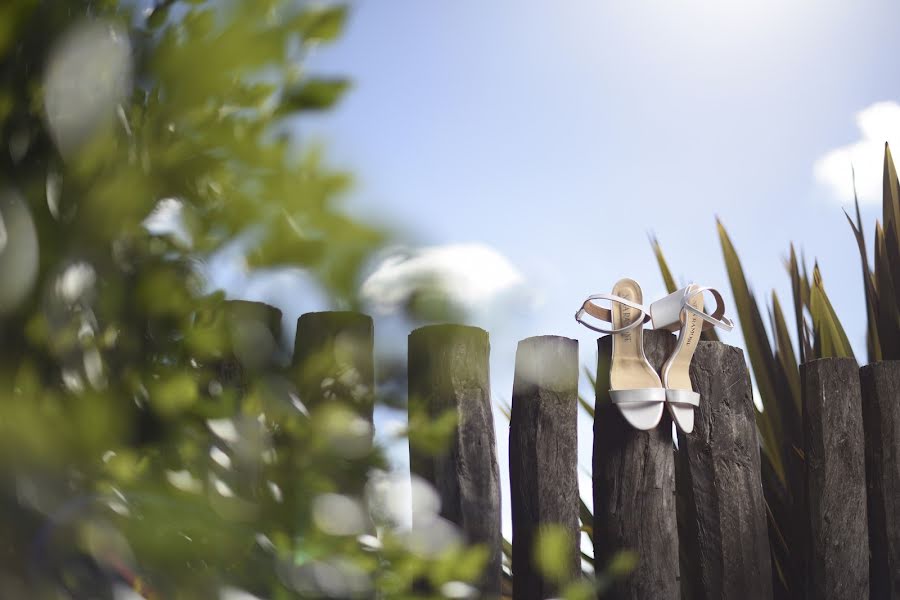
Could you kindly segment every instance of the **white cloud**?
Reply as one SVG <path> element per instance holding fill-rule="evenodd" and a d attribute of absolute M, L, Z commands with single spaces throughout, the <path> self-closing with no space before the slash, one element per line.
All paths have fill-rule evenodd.
<path fill-rule="evenodd" d="M 837 200 L 843 203 L 851 203 L 853 198 L 853 184 L 851 172 L 851 163 L 856 172 L 856 187 L 861 204 L 880 202 L 882 197 L 882 179 L 884 144 L 887 140 L 894 149 L 900 149 L 900 104 L 892 101 L 883 101 L 871 105 L 857 113 L 855 117 L 862 138 L 848 145 L 832 150 L 817 160 L 814 166 L 814 174 L 817 181 L 826 185 Z"/>
<path fill-rule="evenodd" d="M 470 243 L 426 247 L 413 251 L 397 252 L 385 258 L 363 284 L 361 292 L 364 299 L 373 305 L 374 310 L 384 314 L 396 312 L 408 302 L 412 296 L 426 288 L 432 291 L 436 288 L 451 304 L 476 318 L 492 314 L 499 310 L 531 310 L 538 304 L 538 297 L 529 287 L 524 276 L 508 259 L 489 246 L 478 243 Z"/>

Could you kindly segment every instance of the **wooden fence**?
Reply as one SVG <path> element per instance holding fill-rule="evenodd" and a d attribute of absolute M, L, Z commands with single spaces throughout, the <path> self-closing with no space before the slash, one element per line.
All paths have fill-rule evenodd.
<path fill-rule="evenodd" d="M 691 367 L 691 380 L 703 397 L 693 433 L 673 439 L 668 414 L 657 429 L 645 433 L 629 428 L 607 397 L 610 338 L 599 338 L 593 450 L 593 523 L 581 523 L 577 480 L 578 342 L 553 335 L 521 340 L 516 355 L 509 437 L 512 526 L 512 586 L 503 585 L 500 480 L 490 395 L 489 335 L 481 329 L 453 324 L 419 328 L 409 335 L 409 410 L 435 418 L 447 410 L 456 412 L 457 424 L 448 449 L 436 456 L 410 446 L 411 470 L 433 484 L 441 499 L 441 515 L 458 526 L 469 541 L 487 545 L 490 557 L 478 586 L 480 597 L 552 598 L 560 591 L 535 562 L 534 542 L 548 526 L 565 533 L 570 576 L 581 573 L 580 528 L 591 531 L 598 570 L 618 551 L 629 548 L 639 555 L 635 570 L 605 590 L 605 597 L 636 599 L 703 598 L 774 598 L 770 537 L 774 534 L 763 492 L 751 383 L 742 350 L 717 342 L 700 342 Z M 793 589 L 791 597 L 814 599 L 900 599 L 900 362 L 882 362 L 859 368 L 853 359 L 821 359 L 801 365 L 803 448 L 791 448 L 802 461 L 796 526 L 803 548 L 793 548 L 804 589 Z M 293 364 L 299 395 L 310 405 L 327 401 L 332 392 L 354 398 L 360 412 L 372 422 L 374 376 L 372 319 L 362 314 L 345 313 L 306 313 L 298 321 Z M 670 332 L 647 331 L 644 335 L 647 358 L 658 369 L 676 341 Z"/>

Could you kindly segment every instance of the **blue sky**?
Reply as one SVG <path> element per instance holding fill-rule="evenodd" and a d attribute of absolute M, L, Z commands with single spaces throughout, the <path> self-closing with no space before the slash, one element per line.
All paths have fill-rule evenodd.
<path fill-rule="evenodd" d="M 457 2 L 441 5 L 413 2 L 356 3 L 343 41 L 318 53 L 310 65 L 313 71 L 351 75 L 356 87 L 336 112 L 309 125 L 306 130 L 327 142 L 332 161 L 359 174 L 350 209 L 405 226 L 422 245 L 483 242 L 507 257 L 544 299 L 542 309 L 518 325 L 525 334 L 580 335 L 569 314 L 584 294 L 607 289 L 618 276 L 629 275 L 642 282 L 648 296 L 658 296 L 663 288 L 645 235 L 652 230 L 660 237 L 677 277 L 727 287 L 713 217 L 725 221 L 756 290 L 787 289 L 781 262 L 791 239 L 821 261 L 827 285 L 858 346 L 862 338 L 858 274 L 853 240 L 840 208 L 850 197 L 840 199 L 814 176 L 814 163 L 831 151 L 861 139 L 855 115 L 875 102 L 900 100 L 900 77 L 893 76 L 900 47 L 890 25 L 900 19 L 900 6 L 883 3 L 749 3 L 677 2 L 598 3 L 594 2 Z M 878 214 L 877 197 L 863 198 L 867 223 Z"/>
<path fill-rule="evenodd" d="M 851 158 L 856 164 L 868 237 L 880 210 L 880 145 L 900 132 L 900 78 L 898 74 L 900 4 L 888 2 L 759 1 L 513 2 L 366 1 L 353 4 L 347 32 L 337 45 L 320 48 L 309 64 L 311 72 L 351 76 L 356 85 L 336 111 L 298 125 L 302 135 L 324 141 L 333 164 L 353 170 L 359 179 L 346 210 L 402 228 L 411 247 L 431 247 L 444 266 L 455 259 L 457 289 L 482 292 L 471 320 L 491 331 L 493 398 L 509 400 L 516 341 L 532 335 L 557 334 L 579 339 L 582 364 L 595 363 L 595 334 L 576 325 L 571 315 L 587 294 L 606 291 L 623 275 L 641 281 L 648 302 L 664 291 L 646 233 L 659 236 L 677 279 L 719 287 L 731 299 L 715 228 L 715 214 L 725 222 L 759 298 L 773 288 L 789 303 L 789 283 L 781 263 L 792 240 L 821 264 L 827 289 L 860 357 L 864 352 L 864 311 L 856 246 L 841 209 L 853 200 L 847 193 Z M 298 304 L 296 291 L 268 284 L 249 292 L 246 280 L 231 280 L 232 292 L 282 304 L 288 313 L 329 307 L 322 296 Z M 379 316 L 379 347 L 404 348 L 407 331 Z M 579 432 L 582 464 L 590 465 L 590 426 L 583 422 Z M 497 418 L 500 458 L 505 464 L 507 436 Z M 495 285 L 497 271 L 480 272 L 488 262 L 504 273 L 509 285 Z M 398 416 L 381 413 L 381 431 Z M 724 338 L 740 346 L 739 331 Z M 395 450 L 400 465 L 405 449 Z"/>

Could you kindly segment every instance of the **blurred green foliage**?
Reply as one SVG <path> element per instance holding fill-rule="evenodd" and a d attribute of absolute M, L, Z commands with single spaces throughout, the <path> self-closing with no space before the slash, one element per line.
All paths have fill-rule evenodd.
<path fill-rule="evenodd" d="M 308 72 L 305 59 L 313 49 L 339 38 L 348 14 L 345 6 L 286 0 L 157 0 L 155 5 L 109 0 L 7 0 L 0 8 L 0 242 L 0 476 L 0 598 L 112 598 L 118 585 L 150 598 L 223 598 L 236 589 L 265 598 L 384 595 L 416 598 L 415 583 L 431 576 L 433 585 L 476 580 L 485 552 L 451 545 L 446 553 L 417 555 L 390 518 L 368 516 L 372 503 L 386 502 L 364 480 L 385 461 L 371 442 L 371 424 L 355 410 L 359 399 L 340 396 L 325 405 L 304 407 L 280 348 L 280 313 L 272 307 L 229 301 L 204 282 L 204 262 L 228 244 L 242 244 L 250 267 L 300 267 L 313 275 L 336 305 L 354 309 L 360 269 L 387 234 L 342 212 L 338 203 L 353 177 L 328 167 L 320 149 L 298 141 L 292 122 L 311 111 L 330 110 L 350 87 L 345 78 Z"/>

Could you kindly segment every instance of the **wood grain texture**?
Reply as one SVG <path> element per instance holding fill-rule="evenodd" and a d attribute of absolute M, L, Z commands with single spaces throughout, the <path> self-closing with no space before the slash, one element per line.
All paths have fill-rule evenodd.
<path fill-rule="evenodd" d="M 543 526 L 560 527 L 570 537 L 567 578 L 575 578 L 580 571 L 577 464 L 578 356 L 578 341 L 556 336 L 542 336 L 525 339 L 518 344 L 512 399 L 509 448 L 512 518 L 513 599 L 518 600 L 541 600 L 558 596 L 559 589 L 556 582 L 543 578 L 534 560 L 535 543 Z"/>
<path fill-rule="evenodd" d="M 650 431 L 638 431 L 629 426 L 608 398 L 611 338 L 607 336 L 598 339 L 598 363 L 594 431 L 593 470 L 594 490 L 594 545 L 599 569 L 618 551 L 628 549 L 638 553 L 639 561 L 634 572 L 610 590 L 610 596 L 632 600 L 666 600 L 680 598 L 678 537 L 676 523 L 674 456 L 670 417 L 666 413 L 658 427 Z M 644 331 L 645 352 L 651 365 L 658 370 L 674 346 L 674 335 L 663 331 Z"/>
<path fill-rule="evenodd" d="M 678 530 L 681 543 L 681 569 L 683 597 L 712 600 L 753 598 L 762 600 L 773 597 L 771 561 L 760 467 L 760 454 L 749 375 L 742 350 L 719 342 L 700 341 L 694 356 L 690 371 L 693 389 L 701 394 L 700 408 L 696 410 L 694 431 L 688 435 L 679 431 L 675 465 L 679 508 Z"/>
<path fill-rule="evenodd" d="M 372 318 L 367 315 L 355 312 L 336 311 L 307 313 L 298 317 L 291 370 L 302 401 L 311 411 L 326 402 L 340 402 L 350 407 L 371 423 L 373 419 L 374 401 L 374 328 Z"/>
<path fill-rule="evenodd" d="M 864 446 L 859 369 L 853 358 L 826 358 L 801 364 L 801 376 L 804 420 L 804 452 L 806 468 L 807 530 L 807 597 L 824 600 L 857 600 L 869 597 L 869 561 Z"/>
<path fill-rule="evenodd" d="M 451 325 L 435 325 L 417 329 L 409 335 L 409 409 L 412 416 L 417 411 L 423 411 L 433 419 L 450 410 L 457 412 L 457 422 L 449 447 L 433 455 L 410 443 L 410 470 L 434 485 L 441 500 L 440 516 L 460 527 L 468 542 L 483 544 L 489 549 L 489 559 L 479 586 L 481 597 L 499 597 L 501 576 L 501 519 L 500 480 L 490 396 L 489 361 L 489 340 L 487 332 L 474 327 Z M 415 528 L 417 517 L 414 511 L 413 524 Z"/>
<path fill-rule="evenodd" d="M 871 597 L 879 599 L 900 600 L 900 361 L 883 361 L 863 367 L 860 372 L 865 440 L 866 473 L 867 477 Z"/>

